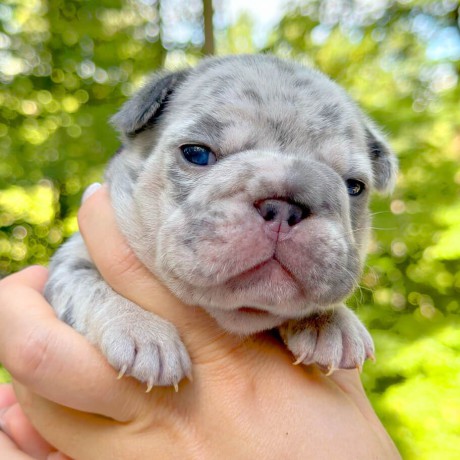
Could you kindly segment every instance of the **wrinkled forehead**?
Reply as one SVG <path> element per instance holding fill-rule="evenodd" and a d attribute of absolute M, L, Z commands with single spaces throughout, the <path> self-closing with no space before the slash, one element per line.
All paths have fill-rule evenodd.
<path fill-rule="evenodd" d="M 276 60 L 260 61 L 248 59 L 238 59 L 199 66 L 171 100 L 168 117 L 169 133 L 180 143 L 195 143 L 207 145 L 221 158 L 241 151 L 266 149 L 301 158 L 309 157 L 327 164 L 342 175 L 359 173 L 364 180 L 371 176 L 371 165 L 367 154 L 365 133 L 361 115 L 343 90 L 323 75 L 311 69 Z"/>

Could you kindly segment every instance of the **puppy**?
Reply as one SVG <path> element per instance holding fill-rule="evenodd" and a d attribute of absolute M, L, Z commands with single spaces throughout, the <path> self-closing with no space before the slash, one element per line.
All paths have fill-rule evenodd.
<path fill-rule="evenodd" d="M 357 317 L 342 303 L 356 285 L 361 273 L 369 231 L 368 194 L 391 189 L 396 173 L 396 160 L 379 131 L 338 86 L 320 72 L 266 54 L 204 59 L 196 68 L 155 75 L 111 120 L 122 136 L 123 146 L 108 165 L 106 176 L 119 227 L 139 259 L 183 302 L 202 306 L 226 331 L 244 336 L 276 327 L 298 363 L 315 364 L 329 371 L 359 367 L 374 353 L 372 338 Z M 175 385 L 191 372 L 191 360 L 174 326 L 117 294 L 105 283 L 91 260 L 80 235 L 76 234 L 57 251 L 50 264 L 50 277 L 44 293 L 60 317 L 100 348 L 115 369 L 146 383 L 149 389 L 154 385 Z"/>

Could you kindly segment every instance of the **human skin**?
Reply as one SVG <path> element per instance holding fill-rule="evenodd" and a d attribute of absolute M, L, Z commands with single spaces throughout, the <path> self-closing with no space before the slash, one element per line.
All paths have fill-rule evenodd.
<path fill-rule="evenodd" d="M 57 450 L 72 458 L 85 460 L 161 458 L 214 459 L 272 458 L 307 459 L 400 459 L 396 448 L 375 414 L 365 394 L 357 370 L 340 370 L 328 377 L 314 367 L 294 366 L 292 357 L 276 337 L 267 333 L 251 338 L 242 338 L 224 333 L 202 309 L 182 304 L 140 264 L 117 229 L 107 190 L 103 187 L 86 200 L 79 214 L 80 229 L 93 259 L 106 281 L 120 294 L 175 324 L 187 347 L 193 363 L 193 381 L 182 380 L 177 393 L 171 388 L 155 388 L 148 394 L 142 384 L 127 376 L 117 381 L 117 375 L 98 351 L 70 327 L 56 319 L 53 311 L 41 294 L 47 275 L 46 268 L 32 267 L 0 281 L 0 360 L 13 376 L 15 395 L 7 385 L 0 388 L 0 407 L 4 408 L 1 425 L 11 438 L 0 432 L 0 457 L 11 460 L 42 459 Z M 54 453 L 54 458 L 66 458 Z"/>

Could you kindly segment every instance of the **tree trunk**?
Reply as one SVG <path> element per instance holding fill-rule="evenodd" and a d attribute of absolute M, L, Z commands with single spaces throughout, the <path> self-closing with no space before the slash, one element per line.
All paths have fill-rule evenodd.
<path fill-rule="evenodd" d="M 204 43 L 202 51 L 206 55 L 213 55 L 215 51 L 214 46 L 213 16 L 213 9 L 212 0 L 203 0 L 203 6 L 204 28 Z"/>

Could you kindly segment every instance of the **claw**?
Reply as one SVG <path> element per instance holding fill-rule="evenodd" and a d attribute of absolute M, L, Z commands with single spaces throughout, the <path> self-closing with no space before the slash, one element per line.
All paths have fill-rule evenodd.
<path fill-rule="evenodd" d="M 368 359 L 375 363 L 376 362 L 376 358 L 374 354 L 372 352 L 368 357 Z"/>
<path fill-rule="evenodd" d="M 333 372 L 337 369 L 332 365 L 327 368 L 327 373 L 326 371 L 325 376 L 329 376 L 333 374 Z"/>
<path fill-rule="evenodd" d="M 125 374 L 127 370 L 127 366 L 128 367 L 125 363 L 125 365 L 123 365 L 117 377 L 118 380 L 122 378 Z"/>
<path fill-rule="evenodd" d="M 361 364 L 357 364 L 356 367 L 357 370 L 358 368 L 359 373 L 362 373 L 363 365 Z"/>
<path fill-rule="evenodd" d="M 179 388 L 178 384 L 176 381 L 173 385 L 176 393 L 178 392 Z"/>
<path fill-rule="evenodd" d="M 153 381 L 154 380 L 150 379 L 147 384 L 147 388 L 146 393 L 148 393 L 152 390 L 153 386 Z"/>
<path fill-rule="evenodd" d="M 307 356 L 308 354 L 308 352 L 305 352 L 299 356 L 295 362 L 293 362 L 293 365 L 298 365 L 302 363 Z"/>

